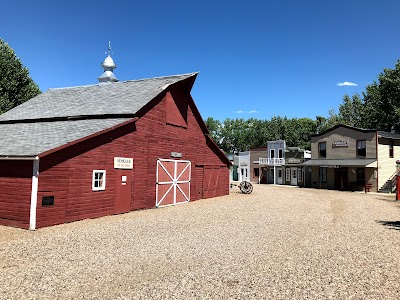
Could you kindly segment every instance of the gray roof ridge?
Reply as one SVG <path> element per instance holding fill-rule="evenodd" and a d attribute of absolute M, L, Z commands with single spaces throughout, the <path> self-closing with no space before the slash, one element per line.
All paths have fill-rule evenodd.
<path fill-rule="evenodd" d="M 195 72 L 187 73 L 171 75 L 160 76 L 156 77 L 152 77 L 137 79 L 133 79 L 115 82 L 101 83 L 74 86 L 62 87 L 50 88 L 47 90 L 57 90 L 72 89 L 88 87 L 97 86 L 105 86 L 110 84 L 114 85 L 117 84 L 121 84 L 131 82 L 138 82 L 156 79 L 162 79 L 171 77 L 189 76 L 193 76 L 199 74 L 199 70 Z"/>
<path fill-rule="evenodd" d="M 73 115 L 53 117 L 39 118 L 16 119 L 6 120 L 0 120 L 0 124 L 11 124 L 32 123 L 42 123 L 70 121 L 84 120 L 88 120 L 111 119 L 125 119 L 134 118 L 136 114 L 130 113 L 121 113 L 119 114 L 105 114 L 83 115 Z"/>
<path fill-rule="evenodd" d="M 121 82 L 125 82 L 142 81 L 154 79 L 161 79 L 171 77 L 189 76 L 193 76 L 199 74 L 199 71 L 195 71 L 197 72 L 185 73 L 181 74 L 169 75 L 163 76 L 153 77 L 138 79 L 129 80 L 123 81 L 119 81 Z"/>

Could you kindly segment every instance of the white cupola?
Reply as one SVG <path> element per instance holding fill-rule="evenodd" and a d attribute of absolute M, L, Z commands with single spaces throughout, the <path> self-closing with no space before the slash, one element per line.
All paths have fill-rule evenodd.
<path fill-rule="evenodd" d="M 100 83 L 111 82 L 117 82 L 118 80 L 115 76 L 113 72 L 113 71 L 116 67 L 116 65 L 111 57 L 111 45 L 109 41 L 108 49 L 109 50 L 105 53 L 109 55 L 104 59 L 104 60 L 101 65 L 103 67 L 104 71 L 103 73 L 98 79 Z"/>

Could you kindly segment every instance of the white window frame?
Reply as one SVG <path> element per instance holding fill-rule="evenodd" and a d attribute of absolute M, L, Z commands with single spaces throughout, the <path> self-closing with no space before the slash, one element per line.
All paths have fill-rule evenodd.
<path fill-rule="evenodd" d="M 283 154 L 284 156 L 283 152 L 284 154 L 283 148 L 279 148 L 278 151 L 278 158 L 283 158 Z"/>
<path fill-rule="evenodd" d="M 302 170 L 301 168 L 298 168 L 298 182 L 302 182 L 303 181 Z"/>
<path fill-rule="evenodd" d="M 365 158 L 367 153 L 366 152 L 366 141 L 365 139 L 363 140 L 357 140 L 356 145 L 357 143 L 357 148 L 356 157 Z M 360 149 L 365 149 L 365 155 L 359 155 L 359 150 L 362 150 Z"/>
<path fill-rule="evenodd" d="M 290 181 L 291 181 L 291 172 L 290 168 L 286 168 L 285 171 L 285 178 L 287 182 Z"/>
<path fill-rule="evenodd" d="M 93 170 L 92 177 L 92 190 L 94 191 L 98 191 L 105 190 L 106 184 L 106 170 Z M 96 188 L 95 184 L 98 179 L 96 179 L 96 174 L 102 174 L 102 180 L 103 178 L 102 185 L 97 187 Z"/>
<path fill-rule="evenodd" d="M 270 149 L 270 157 L 268 158 L 275 158 L 275 149 Z M 272 154 L 273 152 L 273 156 Z"/>

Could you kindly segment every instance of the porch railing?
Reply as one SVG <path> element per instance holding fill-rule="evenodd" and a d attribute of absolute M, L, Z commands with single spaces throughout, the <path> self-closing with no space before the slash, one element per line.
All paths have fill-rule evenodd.
<path fill-rule="evenodd" d="M 262 165 L 284 165 L 285 163 L 285 159 L 283 158 L 259 158 L 259 164 Z"/>

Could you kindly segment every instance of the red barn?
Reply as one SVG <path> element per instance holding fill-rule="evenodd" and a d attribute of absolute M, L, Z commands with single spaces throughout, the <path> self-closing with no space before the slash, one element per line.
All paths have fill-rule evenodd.
<path fill-rule="evenodd" d="M 197 73 L 119 82 L 114 82 L 112 75 L 109 80 L 102 80 L 106 73 L 98 80 L 110 82 L 86 86 L 52 89 L 28 101 L 0 116 L 0 224 L 32 229 L 89 218 L 128 212 L 133 210 L 171 205 L 229 194 L 229 161 L 208 135 L 208 131 L 190 94 Z"/>

